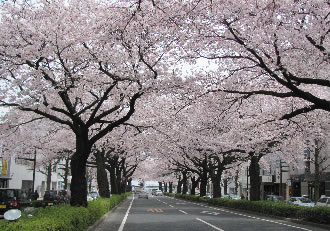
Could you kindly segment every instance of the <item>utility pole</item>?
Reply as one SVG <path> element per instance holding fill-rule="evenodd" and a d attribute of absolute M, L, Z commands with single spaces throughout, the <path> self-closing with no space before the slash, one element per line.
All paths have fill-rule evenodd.
<path fill-rule="evenodd" d="M 282 187 L 283 182 L 282 181 L 283 172 L 290 172 L 287 170 L 283 170 L 283 167 L 290 167 L 286 165 L 286 166 L 281 165 L 285 163 L 286 162 L 282 162 L 282 160 L 279 161 L 280 175 L 280 183 L 279 196 L 283 196 Z"/>
<path fill-rule="evenodd" d="M 247 167 L 247 198 L 245 199 L 249 200 L 249 167 Z"/>
<path fill-rule="evenodd" d="M 35 158 L 16 158 L 19 159 L 31 161 L 33 161 L 33 168 L 32 171 L 33 169 L 33 174 L 32 189 L 32 193 L 34 192 L 35 182 L 35 178 L 36 162 L 36 150 L 35 148 L 34 157 Z"/>

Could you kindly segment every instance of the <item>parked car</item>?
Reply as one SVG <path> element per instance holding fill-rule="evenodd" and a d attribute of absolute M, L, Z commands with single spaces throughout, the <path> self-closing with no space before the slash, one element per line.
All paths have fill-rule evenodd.
<path fill-rule="evenodd" d="M 87 199 L 88 201 L 92 201 L 97 199 L 98 197 L 99 199 L 99 193 L 97 191 L 93 191 L 89 193 L 88 192 Z"/>
<path fill-rule="evenodd" d="M 330 197 L 323 197 L 321 198 L 317 201 L 316 206 L 325 206 L 330 207 Z"/>
<path fill-rule="evenodd" d="M 303 197 L 291 197 L 288 202 L 292 204 L 303 206 L 312 207 L 316 206 L 314 205 L 316 204 L 309 199 L 310 198 Z"/>
<path fill-rule="evenodd" d="M 71 194 L 69 190 L 46 190 L 43 199 L 45 203 L 46 206 L 51 206 L 56 204 L 60 204 L 69 203 L 71 198 Z"/>
<path fill-rule="evenodd" d="M 32 206 L 31 201 L 28 197 L 27 192 L 21 189 L 20 189 L 0 188 L 0 215 L 2 215 L 7 211 L 11 209 L 18 209 L 20 210 L 29 206 Z"/>
<path fill-rule="evenodd" d="M 163 192 L 160 190 L 156 190 L 154 193 L 155 196 L 163 196 Z"/>
<path fill-rule="evenodd" d="M 266 200 L 274 201 L 279 202 L 284 202 L 284 200 L 282 196 L 274 195 L 267 195 Z"/>
<path fill-rule="evenodd" d="M 142 191 L 138 194 L 138 198 L 143 198 L 148 199 L 148 193 L 146 191 Z"/>
<path fill-rule="evenodd" d="M 231 194 L 229 195 L 231 199 L 236 200 L 241 200 L 241 196 L 235 194 Z"/>

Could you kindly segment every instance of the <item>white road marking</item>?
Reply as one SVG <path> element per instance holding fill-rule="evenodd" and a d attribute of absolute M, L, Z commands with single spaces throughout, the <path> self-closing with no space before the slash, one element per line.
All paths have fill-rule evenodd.
<path fill-rule="evenodd" d="M 132 206 L 132 204 L 134 200 L 134 195 L 133 193 L 133 197 L 132 201 L 131 201 L 126 213 L 124 219 L 123 219 L 121 224 L 118 230 L 119 231 L 123 231 L 124 226 L 126 222 L 129 212 Z"/>
<path fill-rule="evenodd" d="M 179 211 L 185 214 L 189 214 L 185 212 L 186 211 L 180 210 Z"/>
<path fill-rule="evenodd" d="M 298 229 L 308 231 L 312 231 L 312 230 L 305 228 L 296 226 L 283 223 L 275 221 L 262 218 L 260 218 L 252 216 L 242 214 L 234 212 L 229 211 L 225 209 L 221 209 L 213 207 L 209 207 L 205 205 L 193 202 L 186 202 L 189 203 L 213 209 L 228 213 L 229 213 L 240 216 L 247 217 L 249 218 L 263 221 L 277 224 L 281 225 Z M 204 223 L 209 225 L 214 228 L 218 230 L 222 230 L 223 229 L 218 229 L 217 227 L 210 224 L 198 218 L 195 218 L 198 220 Z M 181 201 L 183 200 L 176 199 L 175 200 Z M 219 215 L 217 214 L 211 214 L 214 215 Z M 205 214 L 205 211 L 201 212 L 203 213 L 204 212 Z M 172 205 L 171 207 L 173 207 Z"/>
<path fill-rule="evenodd" d="M 209 211 L 202 211 L 201 213 L 207 214 L 210 215 L 219 215 L 220 213 Z"/>
<path fill-rule="evenodd" d="M 219 231 L 224 231 L 224 230 L 217 227 L 199 218 L 196 218 L 196 220 L 197 220 L 205 224 L 206 224 L 211 227 Z"/>
<path fill-rule="evenodd" d="M 172 205 L 168 205 L 173 208 L 175 207 Z"/>

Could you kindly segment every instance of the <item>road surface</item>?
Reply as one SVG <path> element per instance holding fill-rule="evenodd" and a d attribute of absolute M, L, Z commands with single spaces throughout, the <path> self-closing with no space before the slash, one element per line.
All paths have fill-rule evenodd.
<path fill-rule="evenodd" d="M 149 199 L 142 198 L 138 199 L 134 194 L 112 212 L 106 215 L 98 225 L 97 227 L 93 227 L 93 231 L 156 231 L 213 231 L 279 231 L 325 231 L 330 229 L 326 229 L 308 225 L 297 224 L 286 220 L 259 216 L 245 212 L 240 212 L 232 210 L 210 206 L 202 203 L 196 203 L 169 197 L 161 196 L 149 196 Z"/>

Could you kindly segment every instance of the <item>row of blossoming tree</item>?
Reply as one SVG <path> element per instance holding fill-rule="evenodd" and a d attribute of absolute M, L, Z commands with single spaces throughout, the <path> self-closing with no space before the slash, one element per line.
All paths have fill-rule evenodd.
<path fill-rule="evenodd" d="M 171 172 L 183 178 L 192 177 L 193 182 L 201 181 L 201 195 L 205 193 L 205 183 L 209 177 L 213 180 L 215 196 L 220 196 L 220 182 L 223 172 L 249 162 L 250 173 L 256 173 L 268 153 L 282 152 L 287 160 L 295 160 L 298 153 L 302 153 L 307 139 L 324 141 L 328 139 L 330 105 L 328 3 L 324 1 L 230 1 L 224 0 L 206 1 L 168 1 L 148 0 L 124 1 L 65 0 L 49 1 L 42 0 L 20 1 L 1 2 L 0 35 L 0 106 L 12 109 L 5 118 L 13 129 L 17 128 L 11 121 L 20 127 L 37 122 L 44 125 L 40 132 L 33 146 L 43 148 L 38 140 L 42 138 L 49 143 L 48 151 L 42 151 L 49 159 L 57 148 L 73 151 L 70 157 L 72 205 L 87 205 L 86 166 L 90 164 L 97 166 L 99 178 L 106 179 L 104 169 L 108 168 L 110 172 L 135 171 L 137 164 L 144 159 L 159 161 L 158 167 L 149 170 L 159 177 L 167 177 Z M 111 179 L 111 185 L 116 190 L 120 189 L 121 174 L 117 174 L 117 179 Z M 251 174 L 251 180 L 255 177 L 251 189 L 257 199 L 258 195 L 256 174 Z M 22 135 L 22 143 L 28 143 L 29 137 Z M 57 138 L 52 140 L 50 134 L 58 134 Z"/>

